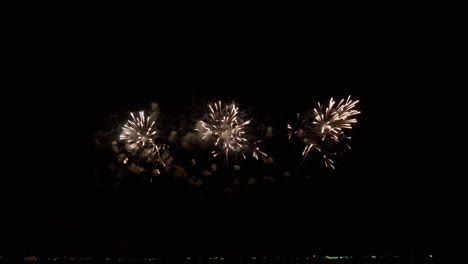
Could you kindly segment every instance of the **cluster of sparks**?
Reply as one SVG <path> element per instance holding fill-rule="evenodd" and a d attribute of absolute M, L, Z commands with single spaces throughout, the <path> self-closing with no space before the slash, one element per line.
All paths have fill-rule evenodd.
<path fill-rule="evenodd" d="M 210 110 L 209 119 L 207 122 L 203 121 L 198 121 L 201 125 L 201 129 L 194 129 L 202 133 L 202 139 L 206 140 L 210 139 L 214 140 L 214 145 L 217 149 L 212 152 L 214 157 L 224 154 L 227 162 L 230 153 L 240 153 L 244 159 L 246 158 L 245 153 L 249 148 L 249 141 L 246 137 L 246 132 L 245 130 L 246 126 L 250 124 L 251 120 L 243 121 L 239 116 L 239 108 L 234 104 L 227 105 L 223 108 L 221 101 L 217 103 L 211 104 L 208 105 Z M 258 153 L 267 156 L 258 147 L 254 147 L 253 154 L 254 158 L 258 159 Z"/>
<path fill-rule="evenodd" d="M 313 150 L 320 152 L 323 156 L 326 167 L 330 167 L 334 169 L 334 163 L 332 156 L 336 155 L 336 152 L 330 151 L 330 147 L 331 143 L 338 144 L 343 144 L 348 149 L 352 148 L 343 140 L 351 138 L 346 136 L 346 130 L 352 129 L 352 125 L 358 121 L 353 117 L 361 113 L 354 109 L 359 100 L 353 101 L 349 96 L 346 100 L 344 99 L 340 100 L 338 105 L 332 97 L 326 106 L 318 103 L 318 107 L 313 109 L 313 113 L 312 117 L 306 117 L 297 129 L 288 124 L 289 135 L 290 137 L 294 134 L 300 137 L 306 145 L 303 151 L 302 155 L 304 158 Z"/>

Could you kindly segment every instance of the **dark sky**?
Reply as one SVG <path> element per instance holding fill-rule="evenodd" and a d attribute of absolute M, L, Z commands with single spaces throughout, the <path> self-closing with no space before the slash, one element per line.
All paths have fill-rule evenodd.
<path fill-rule="evenodd" d="M 372 28 L 371 33 L 357 32 L 316 42 L 294 34 L 280 40 L 273 34 L 269 38 L 251 37 L 244 41 L 226 37 L 201 45 L 194 36 L 182 42 L 168 38 L 158 45 L 144 41 L 142 46 L 114 34 L 95 37 L 105 41 L 86 42 L 74 49 L 63 46 L 50 62 L 28 81 L 30 85 L 39 83 L 41 88 L 27 92 L 29 107 L 25 113 L 33 117 L 31 123 L 38 130 L 29 152 L 15 154 L 20 160 L 6 177 L 11 180 L 2 195 L 7 223 L 3 225 L 1 254 L 102 255 L 201 254 L 307 254 L 311 252 L 344 252 L 354 254 L 373 252 L 422 252 L 438 250 L 436 235 L 440 232 L 435 218 L 439 209 L 437 179 L 440 175 L 432 169 L 439 162 L 426 151 L 427 134 L 418 132 L 427 125 L 428 116 L 420 117 L 429 98 L 436 98 L 437 94 L 416 89 L 440 84 L 427 65 L 426 51 L 421 42 L 412 41 L 410 32 L 390 36 Z M 160 104 L 162 114 L 177 119 L 213 99 L 234 99 L 249 109 L 259 122 L 274 126 L 276 132 L 297 112 L 304 112 L 330 97 L 340 98 L 350 94 L 359 101 L 359 124 L 353 131 L 352 151 L 344 156 L 342 165 L 332 173 L 315 164 L 299 168 L 294 180 L 284 184 L 264 185 L 230 199 L 216 197 L 201 202 L 170 184 L 168 189 L 148 184 L 134 184 L 123 190 L 97 188 L 93 169 L 100 160 L 91 140 L 95 131 L 109 129 L 109 117 L 148 106 L 155 101 Z M 281 142 L 276 151 L 285 146 Z"/>

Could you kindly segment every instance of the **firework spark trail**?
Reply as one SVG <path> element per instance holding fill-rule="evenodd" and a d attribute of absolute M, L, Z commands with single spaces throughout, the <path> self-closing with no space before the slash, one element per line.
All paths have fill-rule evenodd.
<path fill-rule="evenodd" d="M 162 157 L 161 153 L 166 150 L 166 145 L 159 145 L 155 144 L 151 150 L 151 155 L 154 159 L 154 163 L 155 162 L 165 167 L 166 165 L 164 161 L 163 156 Z"/>
<path fill-rule="evenodd" d="M 154 146 L 154 142 L 152 138 L 157 132 L 154 127 L 155 121 L 151 121 L 149 117 L 145 117 L 144 112 L 140 110 L 139 116 L 135 117 L 133 113 L 131 113 L 132 119 L 128 120 L 126 124 L 122 128 L 123 130 L 120 136 L 120 140 L 124 140 L 129 146 L 131 150 L 137 149 L 141 147 L 146 147 L 150 148 Z"/>
<path fill-rule="evenodd" d="M 243 121 L 239 116 L 239 109 L 235 104 L 227 105 L 223 108 L 220 100 L 218 103 L 214 103 L 213 106 L 209 104 L 210 113 L 209 115 L 210 119 L 206 121 L 198 121 L 201 125 L 202 129 L 194 129 L 197 131 L 202 132 L 202 140 L 213 139 L 214 141 L 214 145 L 219 149 L 212 152 L 214 157 L 223 154 L 226 156 L 226 163 L 228 160 L 230 153 L 240 153 L 244 159 L 246 158 L 245 153 L 249 148 L 249 140 L 247 139 L 245 130 L 246 126 L 250 124 L 251 120 Z M 259 149 L 256 145 L 253 149 L 253 157 L 258 159 L 258 153 L 266 156 L 266 154 Z"/>
<path fill-rule="evenodd" d="M 322 153 L 326 167 L 335 168 L 332 156 L 339 155 L 339 150 L 333 150 L 332 146 L 344 146 L 348 149 L 352 148 L 343 140 L 352 138 L 345 136 L 345 130 L 350 130 L 357 120 L 353 117 L 361 112 L 354 109 L 356 105 L 359 101 L 352 101 L 350 95 L 346 100 L 342 99 L 337 105 L 332 97 L 327 106 L 318 103 L 318 108 L 313 108 L 313 116 L 307 116 L 302 120 L 298 128 L 294 128 L 292 125 L 288 124 L 287 128 L 289 132 L 289 139 L 293 135 L 297 135 L 306 145 L 304 148 L 302 155 L 304 159 L 310 152 L 314 150 Z"/>

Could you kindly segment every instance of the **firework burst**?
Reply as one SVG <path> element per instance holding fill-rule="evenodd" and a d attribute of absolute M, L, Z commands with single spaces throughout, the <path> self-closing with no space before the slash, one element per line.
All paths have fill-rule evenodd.
<path fill-rule="evenodd" d="M 159 166 L 157 165 L 165 166 L 165 160 L 169 154 L 168 147 L 164 144 L 159 144 L 155 142 L 155 137 L 158 132 L 156 129 L 154 119 L 151 115 L 146 117 L 145 112 L 141 111 L 136 114 L 130 113 L 131 117 L 122 128 L 122 131 L 119 139 L 125 143 L 125 152 L 120 154 L 119 159 L 123 164 L 136 164 L 149 170 L 153 165 Z"/>
<path fill-rule="evenodd" d="M 353 109 L 359 101 L 352 101 L 349 96 L 346 100 L 342 99 L 335 107 L 335 102 L 333 98 L 330 99 L 328 106 L 324 110 L 324 105 L 318 104 L 318 108 L 314 108 L 315 118 L 313 124 L 318 126 L 322 135 L 322 140 L 325 140 L 325 138 L 329 137 L 337 143 L 343 135 L 345 129 L 351 129 L 353 124 L 357 123 L 356 119 L 351 117 L 361 113 L 358 111 Z"/>
<path fill-rule="evenodd" d="M 313 109 L 313 112 L 302 119 L 296 128 L 288 123 L 289 137 L 296 135 L 305 143 L 305 146 L 302 155 L 304 159 L 312 151 L 316 151 L 322 154 L 324 161 L 326 167 L 335 168 L 333 158 L 348 149 L 351 149 L 350 145 L 346 142 L 350 137 L 346 135 L 346 130 L 352 129 L 352 125 L 357 123 L 356 115 L 361 113 L 354 109 L 359 100 L 353 101 L 350 96 L 346 100 L 342 99 L 337 105 L 332 97 L 326 106 L 318 103 L 318 107 Z"/>
<path fill-rule="evenodd" d="M 155 122 L 154 120 L 150 120 L 150 117 L 145 117 L 144 111 L 140 111 L 138 116 L 136 118 L 133 113 L 130 112 L 132 119 L 128 120 L 126 124 L 122 128 L 123 130 L 120 136 L 120 140 L 124 140 L 131 150 L 135 150 L 141 148 L 153 148 L 154 144 L 153 138 L 157 132 L 154 126 Z"/>
<path fill-rule="evenodd" d="M 251 120 L 244 121 L 239 116 L 239 108 L 234 104 L 226 105 L 224 108 L 220 102 L 208 105 L 210 110 L 209 119 L 207 122 L 203 121 L 198 121 L 201 127 L 194 130 L 201 132 L 203 141 L 211 139 L 214 141 L 214 145 L 217 149 L 212 152 L 214 157 L 221 155 L 225 155 L 227 161 L 231 153 L 241 154 L 243 159 L 247 158 L 245 154 L 251 148 L 253 153 L 252 156 L 258 160 L 258 154 L 267 156 L 264 152 L 260 151 L 259 147 L 255 146 L 251 146 L 249 141 L 246 137 L 246 126 L 250 124 Z"/>

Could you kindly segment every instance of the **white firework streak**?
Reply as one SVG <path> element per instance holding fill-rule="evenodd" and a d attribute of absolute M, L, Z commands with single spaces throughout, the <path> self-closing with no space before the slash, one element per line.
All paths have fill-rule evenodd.
<path fill-rule="evenodd" d="M 212 152 L 214 157 L 215 157 L 223 153 L 226 157 L 227 162 L 230 153 L 240 153 L 244 159 L 246 158 L 245 153 L 249 148 L 249 142 L 245 135 L 245 127 L 250 124 L 251 120 L 244 121 L 239 118 L 239 109 L 235 104 L 227 105 L 223 109 L 221 101 L 212 105 L 208 105 L 210 110 L 210 118 L 207 122 L 201 121 L 200 122 L 203 132 L 196 128 L 195 130 L 203 133 L 202 139 L 206 140 L 210 138 L 214 140 L 214 145 L 219 149 Z M 268 155 L 260 150 L 259 147 L 253 146 L 253 157 L 258 159 L 258 153 L 265 156 Z"/>
<path fill-rule="evenodd" d="M 352 149 L 347 143 L 342 141 L 342 139 L 351 139 L 351 137 L 345 137 L 345 129 L 352 129 L 352 125 L 358 122 L 352 117 L 361 113 L 354 108 L 359 101 L 352 101 L 349 96 L 346 100 L 342 99 L 335 107 L 335 102 L 332 97 L 324 110 L 324 105 L 318 103 L 318 108 L 313 109 L 314 115 L 311 123 L 309 118 L 303 119 L 299 129 L 293 128 L 291 124 L 286 125 L 289 132 L 289 139 L 292 135 L 296 135 L 301 138 L 302 138 L 306 145 L 304 148 L 302 155 L 304 159 L 312 150 L 322 153 L 326 167 L 335 168 L 333 159 L 330 157 L 337 154 L 336 152 L 327 154 L 326 148 L 328 143 L 327 138 L 334 142 L 344 144 L 348 149 Z"/>
<path fill-rule="evenodd" d="M 130 112 L 132 119 L 128 120 L 126 124 L 122 128 L 123 130 L 120 136 L 120 140 L 124 140 L 129 146 L 131 150 L 137 149 L 141 147 L 145 147 L 152 148 L 154 144 L 153 138 L 157 132 L 154 127 L 155 121 L 151 121 L 149 117 L 145 117 L 144 112 L 140 110 L 139 116 L 135 117 L 133 113 Z"/>

